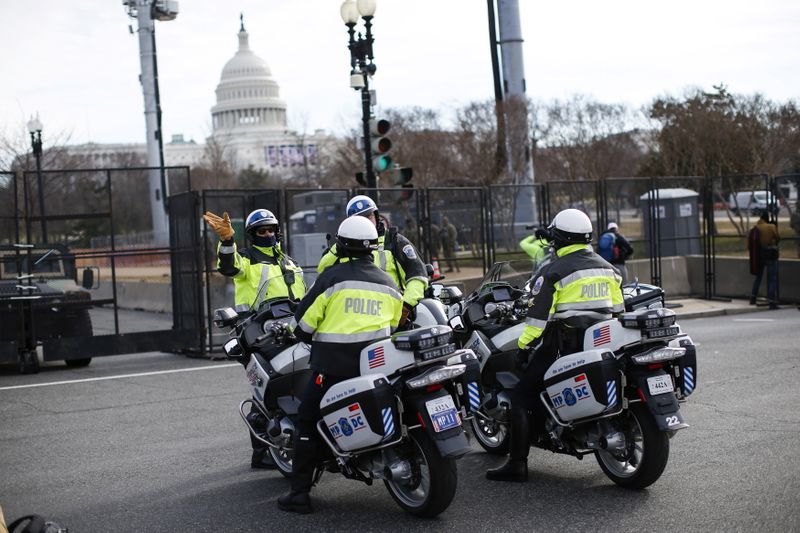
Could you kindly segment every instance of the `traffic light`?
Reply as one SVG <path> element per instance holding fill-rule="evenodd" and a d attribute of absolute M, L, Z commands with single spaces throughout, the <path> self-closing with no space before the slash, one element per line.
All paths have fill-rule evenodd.
<path fill-rule="evenodd" d="M 408 187 L 413 187 L 410 183 L 413 176 L 413 169 L 410 167 L 400 167 L 399 165 L 395 165 L 392 174 L 392 181 L 395 186 Z"/>
<path fill-rule="evenodd" d="M 385 136 L 389 131 L 391 127 L 390 122 L 384 119 L 371 119 L 369 124 L 370 126 L 370 144 L 371 148 L 373 169 L 377 174 L 393 168 L 393 160 L 388 154 L 392 145 L 391 140 Z"/>

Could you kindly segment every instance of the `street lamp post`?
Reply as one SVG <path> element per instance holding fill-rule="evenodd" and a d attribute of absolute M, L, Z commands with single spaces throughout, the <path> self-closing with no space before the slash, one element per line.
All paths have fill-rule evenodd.
<path fill-rule="evenodd" d="M 353 89 L 361 91 L 363 140 L 366 186 L 372 189 L 376 188 L 376 176 L 372 163 L 372 155 L 370 139 L 371 99 L 369 87 L 369 77 L 375 73 L 376 67 L 373 61 L 373 37 L 371 29 L 372 25 L 371 21 L 374 15 L 376 4 L 375 0 L 345 0 L 340 9 L 341 17 L 348 29 L 349 39 L 348 47 L 350 52 L 351 66 L 350 85 Z M 360 32 L 357 39 L 355 29 L 359 16 L 363 18 L 365 32 L 363 36 Z"/>
<path fill-rule="evenodd" d="M 47 225 L 45 217 L 42 170 L 41 166 L 42 148 L 42 139 L 41 135 L 42 125 L 37 112 L 36 118 L 32 116 L 27 125 L 31 138 L 31 144 L 36 163 L 37 180 L 38 198 L 41 218 L 42 230 L 42 243 L 48 243 L 47 232 Z"/>

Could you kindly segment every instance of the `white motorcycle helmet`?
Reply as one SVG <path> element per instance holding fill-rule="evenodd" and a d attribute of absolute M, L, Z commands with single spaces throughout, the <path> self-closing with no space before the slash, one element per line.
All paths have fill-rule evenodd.
<path fill-rule="evenodd" d="M 548 228 L 553 238 L 554 244 L 557 248 L 573 244 L 587 244 L 591 242 L 593 229 L 591 221 L 585 213 L 577 209 L 565 209 L 557 214 Z"/>
<path fill-rule="evenodd" d="M 361 256 L 366 256 L 371 254 L 373 250 L 378 250 L 378 234 L 375 225 L 367 219 L 358 215 L 347 217 L 340 225 L 337 232 L 337 249 L 346 255 Z"/>

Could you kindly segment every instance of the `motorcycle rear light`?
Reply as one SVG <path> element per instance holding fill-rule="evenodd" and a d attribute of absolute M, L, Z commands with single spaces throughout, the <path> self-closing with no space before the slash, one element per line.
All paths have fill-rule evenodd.
<path fill-rule="evenodd" d="M 663 364 L 661 363 L 654 363 L 648 365 L 648 369 L 653 370 L 659 369 L 663 367 Z"/>
<path fill-rule="evenodd" d="M 425 423 L 424 418 L 420 412 L 418 412 L 417 415 L 418 420 L 422 428 L 426 428 L 426 424 Z"/>
<path fill-rule="evenodd" d="M 676 359 L 682 357 L 686 352 L 685 348 L 663 347 L 641 354 L 632 356 L 632 359 L 636 364 L 647 365 L 658 362 Z"/>
<path fill-rule="evenodd" d="M 407 381 L 407 386 L 411 389 L 421 389 L 437 383 L 455 378 L 463 374 L 466 370 L 466 365 L 462 364 L 440 367 L 428 371 L 422 375 Z"/>
<path fill-rule="evenodd" d="M 426 392 L 434 392 L 442 389 L 444 387 L 440 384 L 433 384 L 435 385 L 430 385 L 425 388 Z"/>

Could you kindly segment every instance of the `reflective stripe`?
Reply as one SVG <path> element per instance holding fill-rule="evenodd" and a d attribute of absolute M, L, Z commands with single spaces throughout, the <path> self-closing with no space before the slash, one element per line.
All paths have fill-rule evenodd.
<path fill-rule="evenodd" d="M 615 313 L 624 311 L 625 309 L 624 303 L 619 303 L 621 304 L 616 304 L 612 306 L 612 312 L 614 312 Z"/>
<path fill-rule="evenodd" d="M 383 271 L 385 272 L 387 268 L 386 252 L 383 250 L 379 250 L 381 251 L 378 251 L 379 264 L 379 268 Z"/>
<path fill-rule="evenodd" d="M 269 294 L 269 285 L 271 282 L 270 272 L 271 270 L 267 264 L 261 264 L 261 269 L 260 278 L 258 286 L 256 290 L 260 290 L 261 294 L 263 294 L 266 298 Z"/>
<path fill-rule="evenodd" d="M 315 332 L 312 338 L 313 341 L 337 343 L 351 343 L 368 341 L 388 337 L 391 333 L 391 329 L 387 327 L 379 330 L 359 333 L 333 333 Z M 303 324 L 301 320 L 301 329 Z"/>
<path fill-rule="evenodd" d="M 233 254 L 236 250 L 234 245 L 220 245 L 218 249 L 218 252 L 224 254 Z"/>
<path fill-rule="evenodd" d="M 584 317 L 595 318 L 601 320 L 607 320 L 611 318 L 611 313 L 606 313 L 594 311 L 589 311 L 567 310 L 569 311 L 559 312 L 552 315 L 552 319 L 561 319 L 573 317 L 577 316 Z"/>
<path fill-rule="evenodd" d="M 290 320 L 289 324 L 289 328 L 290 330 L 294 330 L 298 325 L 294 317 Z"/>
<path fill-rule="evenodd" d="M 344 289 L 360 290 L 383 293 L 399 300 L 402 296 L 401 293 L 393 288 L 381 284 L 369 282 L 348 280 L 337 283 L 327 289 L 324 294 L 326 298 L 330 298 L 334 293 Z"/>
<path fill-rule="evenodd" d="M 556 283 L 557 287 L 563 288 L 572 283 L 580 279 L 586 278 L 605 277 L 614 279 L 615 275 L 614 270 L 597 268 L 595 269 L 586 269 L 577 271 L 563 278 Z"/>
<path fill-rule="evenodd" d="M 547 321 L 545 320 L 540 320 L 532 318 L 526 318 L 525 323 L 526 325 L 538 328 L 544 329 L 547 325 Z"/>
<path fill-rule="evenodd" d="M 297 323 L 301 330 L 305 331 L 305 332 L 310 334 L 315 332 L 315 328 L 310 325 L 303 319 L 301 319 L 299 323 Z"/>
<path fill-rule="evenodd" d="M 407 283 L 413 280 L 417 280 L 422 281 L 427 287 L 428 282 L 428 278 L 421 276 L 415 276 L 417 277 L 412 277 L 406 280 Z"/>
<path fill-rule="evenodd" d="M 556 312 L 573 309 L 580 309 L 597 310 L 605 308 L 611 309 L 613 305 L 611 299 L 605 299 L 601 300 L 594 300 L 578 302 L 562 303 L 557 304 L 556 308 Z"/>

